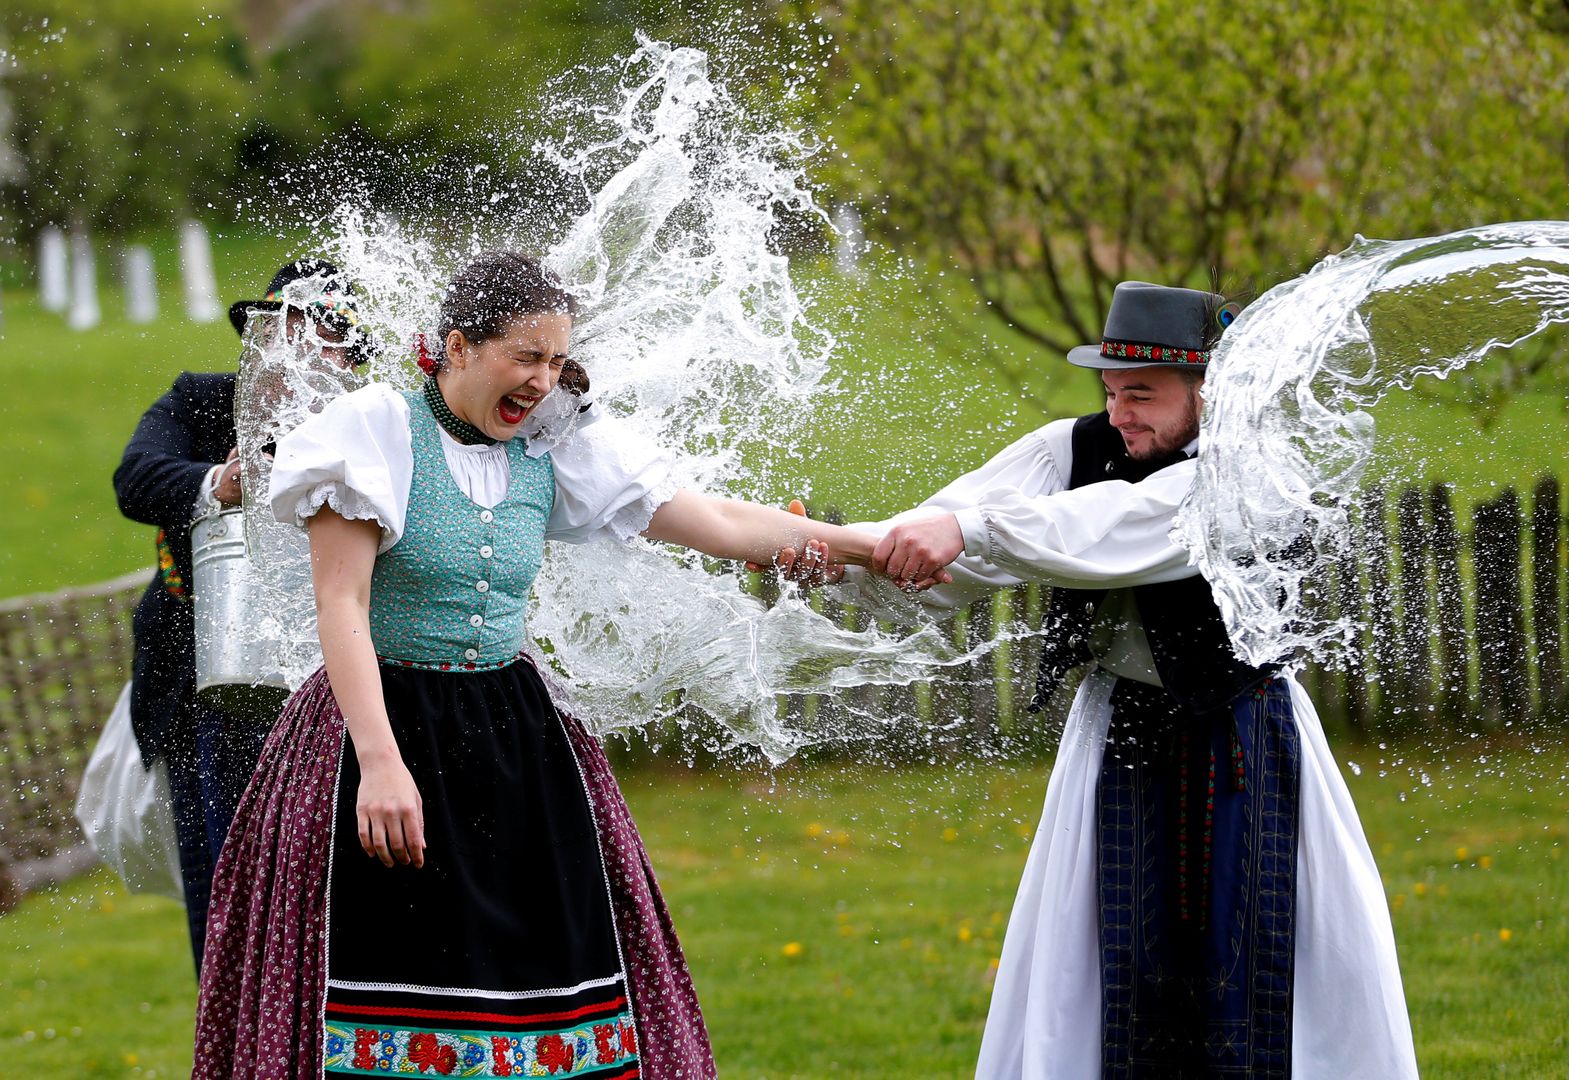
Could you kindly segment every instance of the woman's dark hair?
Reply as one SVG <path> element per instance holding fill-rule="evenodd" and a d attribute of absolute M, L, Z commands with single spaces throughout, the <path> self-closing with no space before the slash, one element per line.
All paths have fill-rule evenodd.
<path fill-rule="evenodd" d="M 516 317 L 535 314 L 578 314 L 576 299 L 564 289 L 558 279 L 535 258 L 512 251 L 492 251 L 477 256 L 449 282 L 441 300 L 438 342 L 444 342 L 453 329 L 461 332 L 470 341 L 478 345 L 501 334 Z M 561 374 L 560 386 L 579 396 L 589 389 L 588 375 L 576 361 L 568 360 Z"/>

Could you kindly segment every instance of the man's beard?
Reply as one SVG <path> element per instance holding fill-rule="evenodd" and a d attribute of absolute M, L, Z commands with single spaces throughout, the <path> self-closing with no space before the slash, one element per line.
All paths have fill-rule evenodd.
<path fill-rule="evenodd" d="M 1200 398 L 1196 388 L 1190 395 L 1188 411 L 1180 428 L 1169 433 L 1160 433 L 1153 443 L 1147 448 L 1138 452 L 1128 450 L 1129 457 L 1136 461 L 1149 461 L 1172 455 L 1180 451 L 1199 435 L 1199 422 Z"/>

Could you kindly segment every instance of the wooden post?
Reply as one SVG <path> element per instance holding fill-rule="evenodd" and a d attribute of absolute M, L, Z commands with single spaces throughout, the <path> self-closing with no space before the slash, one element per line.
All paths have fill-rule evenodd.
<path fill-rule="evenodd" d="M 1545 718 L 1556 715 L 1563 699 L 1563 667 L 1561 598 L 1563 575 L 1559 557 L 1563 524 L 1558 480 L 1550 474 L 1539 479 L 1533 493 L 1531 522 L 1532 552 L 1531 606 L 1536 668 L 1538 675 L 1538 714 Z"/>
<path fill-rule="evenodd" d="M 949 758 L 962 754 L 971 737 L 969 714 L 971 698 L 971 665 L 940 667 L 928 684 L 930 688 L 930 733 L 934 744 Z M 950 642 L 962 649 L 965 645 L 971 607 L 955 611 L 950 622 L 942 627 Z"/>
<path fill-rule="evenodd" d="M 1429 511 L 1431 522 L 1431 546 L 1435 573 L 1434 594 L 1438 636 L 1438 702 L 1440 711 L 1448 725 L 1457 726 L 1470 710 L 1471 634 L 1468 630 L 1467 612 L 1460 570 L 1460 536 L 1455 517 L 1449 485 L 1441 482 L 1433 485 L 1429 494 Z"/>
<path fill-rule="evenodd" d="M 1386 518 L 1386 499 L 1383 489 L 1375 486 L 1369 489 L 1363 504 L 1361 525 L 1362 555 L 1367 571 L 1373 648 L 1369 654 L 1370 664 L 1379 684 L 1377 711 L 1379 729 L 1388 727 L 1393 706 L 1398 706 L 1400 698 L 1398 691 L 1400 671 L 1393 645 L 1398 637 L 1390 572 L 1391 555 Z"/>
<path fill-rule="evenodd" d="M 970 664 L 970 714 L 968 720 L 972 748 L 984 756 L 991 757 L 1000 741 L 997 701 L 995 645 Z M 972 604 L 966 631 L 967 643 L 971 649 L 993 641 L 995 635 L 994 596 L 987 593 Z"/>
<path fill-rule="evenodd" d="M 1419 730 L 1428 724 L 1427 706 L 1431 703 L 1431 625 L 1429 609 L 1428 562 L 1429 545 L 1423 510 L 1423 498 L 1419 487 L 1407 486 L 1397 499 L 1396 522 L 1399 553 L 1400 631 L 1397 643 L 1398 705 L 1401 712 L 1395 729 L 1402 732 Z"/>
<path fill-rule="evenodd" d="M 1513 489 L 1506 489 L 1496 500 L 1478 505 L 1473 522 L 1473 546 L 1477 584 L 1476 603 L 1480 674 L 1479 683 L 1485 715 L 1492 727 L 1529 716 L 1530 686 L 1524 634 L 1521 544 L 1522 519 L 1519 499 Z"/>
<path fill-rule="evenodd" d="M 1340 617 L 1350 620 L 1352 630 L 1343 665 L 1343 711 L 1346 724 L 1351 732 L 1359 736 L 1367 734 L 1370 709 L 1364 646 L 1365 617 L 1359 555 L 1362 545 L 1354 540 L 1352 550 L 1347 557 L 1340 559 L 1334 567 Z M 1354 539 L 1360 532 L 1359 526 L 1353 533 Z"/>
<path fill-rule="evenodd" d="M 0 916 L 14 908 L 21 901 L 21 891 L 13 879 L 4 853 L 0 851 Z"/>
<path fill-rule="evenodd" d="M 1010 655 L 1010 672 L 1013 690 L 1012 695 L 1015 731 L 1020 732 L 1031 726 L 1029 708 L 1033 699 L 1041 649 L 1041 643 L 1038 633 L 1042 617 L 1049 600 L 1050 588 L 1037 583 L 1025 583 L 1012 588 L 1013 622 L 1022 630 L 1030 632 L 1030 636 L 1016 641 Z"/>

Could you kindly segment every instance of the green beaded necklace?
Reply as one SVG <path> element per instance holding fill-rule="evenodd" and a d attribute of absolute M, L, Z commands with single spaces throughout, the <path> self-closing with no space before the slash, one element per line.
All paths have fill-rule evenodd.
<path fill-rule="evenodd" d="M 468 445 L 484 444 L 493 445 L 500 441 L 487 435 L 477 427 L 457 417 L 443 399 L 435 374 L 430 374 L 423 384 L 424 395 L 438 423 L 458 442 Z"/>

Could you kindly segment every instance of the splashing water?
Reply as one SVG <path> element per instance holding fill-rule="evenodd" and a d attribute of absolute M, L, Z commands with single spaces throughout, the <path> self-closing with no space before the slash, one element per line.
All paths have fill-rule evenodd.
<path fill-rule="evenodd" d="M 423 231 L 345 204 L 333 217 L 322 244 L 359 288 L 365 314 L 383 347 L 370 376 L 404 389 L 418 383 L 409 342 L 434 328 L 441 287 L 455 267 L 483 247 L 547 248 L 546 260 L 581 302 L 572 351 L 591 375 L 594 399 L 638 432 L 676 455 L 675 485 L 745 497 L 761 489 L 767 479 L 750 461 L 766 448 L 808 444 L 813 401 L 827 389 L 834 336 L 815 324 L 771 238 L 786 218 L 821 217 L 804 174 L 815 144 L 803 134 L 753 117 L 709 75 L 705 53 L 641 39 L 639 49 L 621 64 L 608 98 L 551 102 L 552 114 L 569 118 L 567 135 L 531 146 L 528 157 L 556 168 L 583 208 L 544 246 L 539 220 Z M 535 586 L 529 629 L 542 644 L 563 705 L 601 732 L 632 727 L 694 708 L 722 722 L 725 743 L 756 746 L 777 762 L 809 743 L 847 735 L 846 712 L 809 730 L 783 717 L 778 694 L 823 692 L 872 683 L 911 683 L 973 658 L 934 625 L 904 636 L 843 629 L 817 614 L 791 589 L 771 608 L 747 593 L 737 572 L 712 573 L 701 557 L 634 540 L 631 544 L 551 545 Z M 576 410 L 547 400 L 529 422 L 554 439 Z M 286 406 L 285 429 L 325 399 L 302 389 Z"/>
<path fill-rule="evenodd" d="M 1353 555 L 1351 514 L 1373 453 L 1374 423 L 1368 410 L 1394 389 L 1407 390 L 1427 375 L 1443 379 L 1499 350 L 1510 348 L 1569 318 L 1569 222 L 1526 222 L 1487 226 L 1436 237 L 1393 242 L 1361 239 L 1303 276 L 1272 289 L 1246 310 L 1223 338 L 1206 381 L 1203 439 L 1196 483 L 1179 514 L 1176 533 L 1211 584 L 1237 651 L 1251 663 L 1290 662 L 1308 653 L 1321 662 L 1343 660 L 1357 630 L 1351 620 L 1328 617 L 1314 599 L 1323 568 Z"/>

